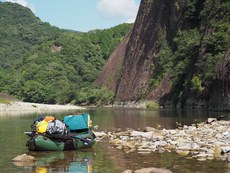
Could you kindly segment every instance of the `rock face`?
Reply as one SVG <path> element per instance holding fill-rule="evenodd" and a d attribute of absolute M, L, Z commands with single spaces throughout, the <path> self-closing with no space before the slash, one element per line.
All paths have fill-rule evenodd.
<path fill-rule="evenodd" d="M 159 102 L 164 107 L 193 108 L 205 108 L 223 110 L 230 110 L 229 83 L 229 44 L 230 39 L 228 36 L 230 31 L 227 28 L 224 32 L 219 32 L 221 27 L 223 29 L 230 21 L 228 15 L 230 10 L 225 8 L 227 2 L 212 1 L 208 0 L 204 1 L 200 0 L 193 1 L 173 0 L 156 0 L 152 1 L 146 0 L 142 0 L 137 17 L 132 29 L 113 53 L 96 81 L 97 85 L 104 85 L 115 92 L 115 103 L 137 102 L 143 100 L 151 100 Z M 217 28 L 215 23 L 222 23 Z M 218 15 L 220 11 L 224 12 Z M 216 44 L 217 39 L 219 43 Z"/>
<path fill-rule="evenodd" d="M 212 92 L 210 101 L 209 102 L 210 107 L 217 109 L 225 110 L 229 110 L 230 108 L 230 46 L 226 53 L 223 60 L 221 61 L 217 67 L 218 71 L 216 82 L 216 84 L 213 88 L 213 92 Z"/>
<path fill-rule="evenodd" d="M 153 67 L 151 65 L 155 60 L 155 54 L 158 50 L 159 31 L 161 27 L 166 27 L 171 34 L 173 25 L 168 16 L 172 14 L 168 11 L 173 11 L 172 7 L 174 2 L 165 0 L 163 1 L 158 0 L 156 1 L 142 1 L 140 7 L 136 21 L 133 28 L 124 40 L 118 47 L 109 59 L 96 82 L 98 84 L 102 84 L 107 86 L 115 92 L 116 92 L 116 101 L 119 102 L 132 101 L 136 101 L 140 99 L 142 95 L 148 88 L 148 83 L 149 79 L 154 73 Z"/>

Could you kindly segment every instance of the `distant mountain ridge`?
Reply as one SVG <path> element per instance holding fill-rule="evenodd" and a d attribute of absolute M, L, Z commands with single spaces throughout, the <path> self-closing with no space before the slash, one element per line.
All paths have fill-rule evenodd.
<path fill-rule="evenodd" d="M 162 0 L 148 1 L 142 0 L 135 24 L 130 32 L 110 57 L 96 81 L 98 85 L 108 86 L 115 94 L 115 103 L 122 104 L 126 104 L 130 102 L 136 102 L 148 100 L 157 101 L 162 107 L 193 108 L 204 108 L 218 110 L 230 110 L 230 79 L 229 56 L 230 30 L 229 26 L 230 20 L 230 1 L 206 0 L 189 0 L 185 1 L 181 0 Z"/>

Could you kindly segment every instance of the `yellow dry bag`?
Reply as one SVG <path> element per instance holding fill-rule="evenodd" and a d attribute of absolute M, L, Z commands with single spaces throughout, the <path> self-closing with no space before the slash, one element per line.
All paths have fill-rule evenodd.
<path fill-rule="evenodd" d="M 45 133 L 47 129 L 48 123 L 48 121 L 47 123 L 44 119 L 43 121 L 38 122 L 37 126 L 36 124 L 37 128 L 37 132 L 40 133 Z"/>

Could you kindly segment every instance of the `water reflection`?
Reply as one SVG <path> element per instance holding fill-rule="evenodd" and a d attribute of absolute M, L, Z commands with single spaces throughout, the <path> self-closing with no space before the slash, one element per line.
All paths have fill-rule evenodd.
<path fill-rule="evenodd" d="M 46 173 L 50 172 L 55 173 L 64 173 L 62 172 L 69 173 L 92 173 L 93 169 L 93 153 L 89 151 L 82 152 L 72 151 L 62 151 L 60 152 L 30 152 L 29 154 L 34 156 L 36 158 L 36 162 L 14 162 L 14 165 L 19 167 L 23 167 L 25 171 L 26 170 L 31 170 L 31 172 L 42 173 Z"/>
<path fill-rule="evenodd" d="M 131 128 L 137 130 L 143 130 L 145 126 L 150 126 L 156 128 L 160 128 L 158 127 L 169 129 L 176 128 L 177 126 L 176 121 L 183 125 L 190 125 L 194 123 L 204 122 L 209 117 L 217 117 L 223 114 L 227 116 L 226 119 L 230 119 L 230 113 L 211 112 L 204 110 L 164 110 L 166 109 L 158 110 L 135 109 L 125 108 L 124 109 L 118 108 L 96 108 L 88 110 L 94 123 L 100 126 L 100 130 L 112 130 L 115 128 L 121 128 L 121 130 L 125 130 L 127 128 Z"/>

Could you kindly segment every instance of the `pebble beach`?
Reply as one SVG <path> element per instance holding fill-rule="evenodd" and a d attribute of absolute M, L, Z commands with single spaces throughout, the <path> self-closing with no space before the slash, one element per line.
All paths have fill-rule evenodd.
<path fill-rule="evenodd" d="M 71 105 L 60 105 L 44 104 L 34 103 L 22 102 L 12 101 L 12 102 L 5 104 L 0 104 L 0 111 L 1 113 L 8 112 L 37 112 L 54 111 L 60 111 L 71 110 L 75 110 L 86 109 L 84 108 L 79 106 Z"/>
<path fill-rule="evenodd" d="M 226 121 L 224 120 L 218 121 L 214 118 L 210 118 L 205 122 L 191 125 L 191 126 L 184 125 L 175 129 L 157 129 L 150 127 L 146 127 L 144 131 L 137 131 L 130 129 L 126 131 L 100 132 L 95 132 L 99 140 L 107 136 L 109 139 L 110 146 L 119 149 L 123 149 L 127 153 L 136 151 L 140 154 L 148 154 L 152 152 L 175 152 L 182 156 L 187 158 L 196 159 L 200 161 L 211 160 L 215 159 L 230 162 L 230 121 Z"/>

